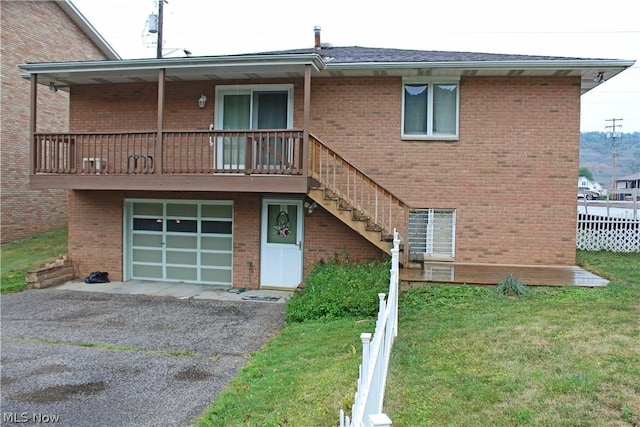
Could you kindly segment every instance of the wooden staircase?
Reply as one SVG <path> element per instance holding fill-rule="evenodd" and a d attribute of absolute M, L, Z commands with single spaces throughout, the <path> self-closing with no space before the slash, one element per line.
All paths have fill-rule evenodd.
<path fill-rule="evenodd" d="M 363 237 L 386 253 L 391 254 L 394 230 L 396 229 L 402 241 L 406 241 L 406 228 L 408 220 L 409 206 L 381 186 L 325 145 L 314 136 L 310 135 L 311 158 L 310 167 L 311 186 L 308 194 L 310 198 Z"/>

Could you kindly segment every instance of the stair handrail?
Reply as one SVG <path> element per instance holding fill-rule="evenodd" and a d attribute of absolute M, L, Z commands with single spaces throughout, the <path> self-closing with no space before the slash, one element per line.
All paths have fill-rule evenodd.
<path fill-rule="evenodd" d="M 397 229 L 400 235 L 404 236 L 406 232 L 406 225 L 410 208 L 408 204 L 371 178 L 364 172 L 330 148 L 314 135 L 309 134 L 311 156 L 309 176 L 338 197 L 344 200 L 353 208 L 370 219 L 373 223 L 381 228 L 389 236 L 393 236 L 393 230 Z M 385 213 L 380 208 L 383 204 L 385 208 Z M 368 187 L 373 193 L 365 191 Z"/>

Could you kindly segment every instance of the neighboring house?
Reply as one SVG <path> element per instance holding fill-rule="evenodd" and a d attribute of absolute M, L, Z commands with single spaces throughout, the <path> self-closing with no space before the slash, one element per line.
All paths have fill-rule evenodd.
<path fill-rule="evenodd" d="M 602 189 L 601 185 L 581 175 L 578 179 L 578 198 L 585 198 L 591 200 L 598 198 L 602 194 Z"/>
<path fill-rule="evenodd" d="M 73 5 L 67 1 L 1 1 L 0 6 L 0 23 L 2 54 L 1 74 L 2 96 L 0 127 L 1 149 L 0 179 L 1 183 L 1 208 L 0 241 L 6 243 L 67 226 L 67 191 L 52 188 L 35 190 L 29 188 L 30 164 L 29 101 L 30 91 L 29 82 L 20 77 L 21 71 L 17 65 L 27 62 L 44 61 L 118 59 L 117 55 Z M 43 92 L 38 98 L 38 129 L 59 132 L 67 131 L 69 103 L 67 95 Z"/>
<path fill-rule="evenodd" d="M 578 179 L 578 187 L 584 187 L 599 192 L 599 193 L 603 191 L 603 188 L 601 184 L 595 181 L 593 181 L 584 176 L 580 176 Z"/>
<path fill-rule="evenodd" d="M 640 201 L 640 173 L 633 174 L 623 177 L 616 179 L 616 193 L 620 195 L 620 198 L 625 199 L 629 199 L 633 200 Z"/>
<path fill-rule="evenodd" d="M 432 259 L 471 263 L 535 265 L 575 265 L 576 217 L 575 181 L 579 157 L 580 95 L 594 87 L 600 74 L 608 80 L 632 65 L 634 61 L 323 46 L 317 30 L 314 45 L 307 49 L 227 56 L 24 64 L 20 67 L 30 75 L 34 100 L 52 83 L 70 91 L 70 134 L 34 127 L 31 184 L 36 188 L 69 189 L 69 255 L 81 277 L 95 270 L 107 271 L 113 280 L 142 279 L 207 283 L 239 287 L 296 288 L 315 261 L 331 258 L 381 259 L 391 246 L 387 238 L 396 227 L 403 241 L 402 263 Z M 544 189 L 545 200 L 522 191 L 533 184 Z"/>
<path fill-rule="evenodd" d="M 616 179 L 616 189 L 635 189 L 640 188 L 640 173 L 636 173 L 631 175 L 626 176 Z"/>

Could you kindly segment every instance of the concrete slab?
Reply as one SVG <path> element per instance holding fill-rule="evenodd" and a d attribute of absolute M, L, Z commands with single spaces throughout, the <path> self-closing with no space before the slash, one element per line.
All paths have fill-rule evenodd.
<path fill-rule="evenodd" d="M 292 291 L 266 290 L 257 290 L 231 289 L 225 286 L 171 282 L 164 282 L 137 280 L 132 280 L 125 282 L 93 283 L 85 283 L 81 281 L 71 281 L 50 289 L 81 291 L 86 292 L 97 292 L 115 294 L 145 295 L 183 299 L 199 299 L 225 301 L 246 301 L 276 303 L 284 303 L 292 295 Z"/>

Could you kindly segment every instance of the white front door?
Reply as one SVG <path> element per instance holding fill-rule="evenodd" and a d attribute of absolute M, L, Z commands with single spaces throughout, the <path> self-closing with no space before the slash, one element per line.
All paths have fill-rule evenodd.
<path fill-rule="evenodd" d="M 262 205 L 261 259 L 260 278 L 261 287 L 274 287 L 293 290 L 301 283 L 303 266 L 303 226 L 304 214 L 301 200 L 279 199 L 264 199 Z"/>

